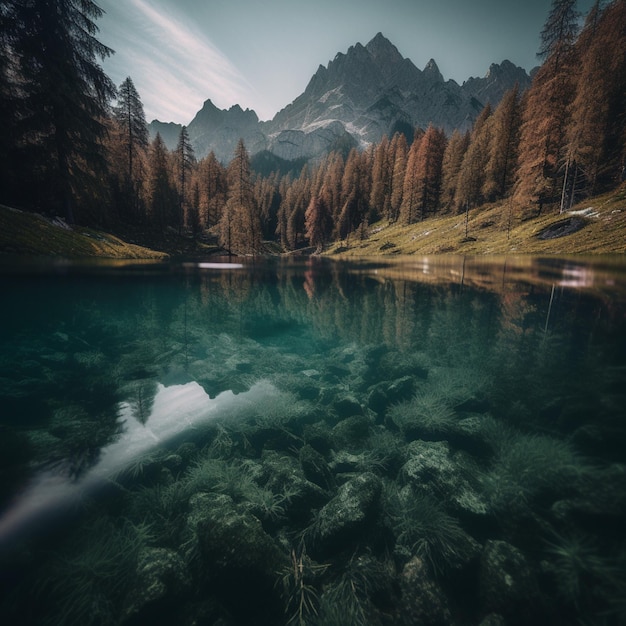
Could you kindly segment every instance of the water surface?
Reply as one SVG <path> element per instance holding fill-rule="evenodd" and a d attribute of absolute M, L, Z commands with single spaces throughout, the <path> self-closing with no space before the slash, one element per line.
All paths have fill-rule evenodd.
<path fill-rule="evenodd" d="M 347 262 L 304 260 L 185 264 L 3 264 L 0 268 L 3 303 L 0 330 L 0 497 L 1 615 L 6 623 L 129 624 L 152 623 L 451 624 L 624 623 L 626 588 L 626 265 L 621 258 L 484 258 L 441 257 Z"/>

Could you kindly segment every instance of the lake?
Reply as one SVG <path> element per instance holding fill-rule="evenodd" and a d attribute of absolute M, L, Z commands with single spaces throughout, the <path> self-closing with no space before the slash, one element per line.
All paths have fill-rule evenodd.
<path fill-rule="evenodd" d="M 514 625 L 626 624 L 626 263 L 622 257 L 572 258 L 471 258 L 442 256 L 342 261 L 316 258 L 277 260 L 234 259 L 224 263 L 54 262 L 0 262 L 3 299 L 0 330 L 0 620 L 6 624 L 347 625 L 351 624 Z"/>

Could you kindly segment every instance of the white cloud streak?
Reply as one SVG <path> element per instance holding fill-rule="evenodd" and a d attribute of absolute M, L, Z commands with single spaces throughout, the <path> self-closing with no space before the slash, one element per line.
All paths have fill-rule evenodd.
<path fill-rule="evenodd" d="M 109 18 L 115 22 L 107 29 L 112 39 L 110 44 L 118 53 L 105 64 L 105 69 L 118 84 L 129 74 L 132 78 L 142 98 L 148 121 L 154 118 L 188 124 L 201 106 L 204 100 L 210 97 L 219 108 L 226 108 L 238 103 L 248 107 L 251 102 L 253 90 L 244 77 L 210 40 L 187 20 L 147 0 L 124 0 L 128 2 L 123 19 L 115 20 L 116 7 L 112 5 Z"/>

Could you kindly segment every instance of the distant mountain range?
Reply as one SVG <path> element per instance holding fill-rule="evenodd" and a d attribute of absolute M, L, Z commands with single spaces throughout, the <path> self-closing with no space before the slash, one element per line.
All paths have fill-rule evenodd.
<path fill-rule="evenodd" d="M 198 159 L 213 151 L 219 160 L 226 163 L 231 159 L 237 143 L 242 137 L 251 156 L 266 151 L 281 159 L 292 160 L 315 158 L 334 149 L 344 149 L 354 146 L 364 147 L 398 131 L 409 134 L 416 127 L 426 128 L 430 122 L 450 133 L 455 129 L 468 130 L 486 103 L 497 105 L 504 93 L 517 83 L 522 91 L 530 85 L 531 78 L 525 70 L 506 60 L 499 64 L 492 64 L 484 78 L 470 78 L 461 85 L 452 80 L 444 80 L 434 60 L 430 60 L 422 71 L 409 59 L 403 57 L 391 42 L 379 32 L 365 47 L 359 43 L 349 48 L 346 54 L 340 53 L 325 67 L 321 65 L 311 79 L 304 92 L 267 122 L 261 122 L 254 111 L 235 105 L 227 110 L 220 110 L 208 99 L 186 128 Z M 159 132 L 169 149 L 175 148 L 182 125 L 155 120 L 148 126 L 152 138 Z"/>

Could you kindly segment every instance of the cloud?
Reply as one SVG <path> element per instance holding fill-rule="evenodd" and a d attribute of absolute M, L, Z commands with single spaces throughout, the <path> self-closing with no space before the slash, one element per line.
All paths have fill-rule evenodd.
<path fill-rule="evenodd" d="M 123 13 L 111 1 L 107 29 L 110 41 L 105 42 L 116 50 L 117 54 L 105 63 L 105 69 L 119 85 L 128 74 L 132 77 L 143 101 L 147 119 L 159 118 L 164 121 L 174 121 L 187 124 L 201 107 L 204 100 L 210 97 L 218 107 L 225 108 L 237 103 L 247 106 L 252 100 L 252 88 L 240 72 L 218 48 L 186 18 L 147 0 L 129 0 Z"/>

